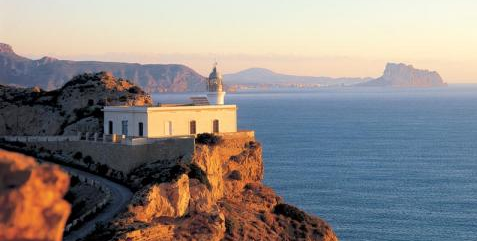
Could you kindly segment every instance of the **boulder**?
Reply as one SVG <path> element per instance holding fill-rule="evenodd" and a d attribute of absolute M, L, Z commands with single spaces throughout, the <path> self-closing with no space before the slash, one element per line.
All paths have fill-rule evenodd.
<path fill-rule="evenodd" d="M 19 154 L 0 150 L 0 240 L 45 240 L 58 241 L 62 240 L 63 230 L 71 210 L 70 205 L 63 198 L 68 189 L 69 183 L 69 177 L 59 166 L 50 164 L 37 164 L 33 158 Z"/>

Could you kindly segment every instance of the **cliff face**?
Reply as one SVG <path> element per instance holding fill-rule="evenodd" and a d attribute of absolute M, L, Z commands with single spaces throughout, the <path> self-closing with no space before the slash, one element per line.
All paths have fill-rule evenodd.
<path fill-rule="evenodd" d="M 260 144 L 251 139 L 222 139 L 219 144 L 211 145 L 198 144 L 192 162 L 178 160 L 170 162 L 164 161 L 143 165 L 132 172 L 129 176 L 129 184 L 138 190 L 127 210 L 110 223 L 99 228 L 87 240 L 255 240 L 338 240 L 330 226 L 324 221 L 287 204 L 269 188 L 261 184 L 263 177 L 262 149 Z"/>
<path fill-rule="evenodd" d="M 386 67 L 382 77 L 358 85 L 361 86 L 379 86 L 402 87 L 429 87 L 448 86 L 443 81 L 441 77 L 438 73 L 434 71 L 422 70 L 416 69 L 411 65 L 388 63 Z"/>
<path fill-rule="evenodd" d="M 63 229 L 70 213 L 70 205 L 63 198 L 68 189 L 69 183 L 69 176 L 56 165 L 44 164 L 38 165 L 33 158 L 10 152 L 0 150 L 0 240 L 45 240 L 58 241 L 62 240 Z"/>
<path fill-rule="evenodd" d="M 74 76 L 83 73 L 91 73 L 104 71 L 111 72 L 117 77 L 131 80 L 135 84 L 139 86 L 149 93 L 161 92 L 205 91 L 205 78 L 186 66 L 170 64 L 169 65 L 151 64 L 144 65 L 133 63 L 103 62 L 93 61 L 76 61 L 60 60 L 49 57 L 45 57 L 38 60 L 33 60 L 19 56 L 14 52 L 11 46 L 0 43 L 0 84 L 7 84 L 27 87 L 38 86 L 44 89 L 52 90 L 60 87 Z"/>
<path fill-rule="evenodd" d="M 76 76 L 61 88 L 53 91 L 45 91 L 37 87 L 31 88 L 20 88 L 0 85 L 0 135 L 44 135 L 73 134 L 79 131 L 101 132 L 102 126 L 102 116 L 101 108 L 106 105 L 152 105 L 151 97 L 140 88 L 129 81 L 115 78 L 112 74 L 104 72 L 94 74 L 84 74 Z"/>

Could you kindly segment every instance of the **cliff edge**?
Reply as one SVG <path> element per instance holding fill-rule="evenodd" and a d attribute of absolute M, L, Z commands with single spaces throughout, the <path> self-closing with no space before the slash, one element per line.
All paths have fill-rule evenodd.
<path fill-rule="evenodd" d="M 39 165 L 30 157 L 15 153 L 0 150 L 0 240 L 34 240 L 57 241 L 62 240 L 63 232 L 66 222 L 71 210 L 70 205 L 63 198 L 68 189 L 69 183 L 69 176 L 56 165 L 44 164 Z"/>
<path fill-rule="evenodd" d="M 198 141 L 192 161 L 180 160 L 160 160 L 140 166 L 129 174 L 127 182 L 136 192 L 127 210 L 110 223 L 99 226 L 95 232 L 85 240 L 245 240 L 316 240 L 331 241 L 338 240 L 330 226 L 320 218 L 307 214 L 297 208 L 287 204 L 268 187 L 261 183 L 264 171 L 263 166 L 261 145 L 252 138 L 218 138 L 204 143 Z"/>

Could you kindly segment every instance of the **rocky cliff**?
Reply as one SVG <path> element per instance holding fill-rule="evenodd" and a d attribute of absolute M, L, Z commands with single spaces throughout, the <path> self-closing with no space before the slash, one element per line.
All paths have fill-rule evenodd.
<path fill-rule="evenodd" d="M 205 91 L 205 78 L 186 66 L 174 64 L 163 65 L 159 64 L 149 64 L 143 65 L 135 63 L 104 62 L 94 61 L 78 61 L 60 60 L 50 57 L 44 57 L 38 60 L 33 60 L 17 55 L 9 45 L 0 43 L 0 84 L 28 87 L 38 86 L 47 90 L 52 90 L 60 87 L 74 76 L 83 73 L 91 73 L 104 71 L 111 72 L 116 76 L 120 78 L 128 79 L 149 93 L 161 92 Z"/>
<path fill-rule="evenodd" d="M 262 148 L 260 144 L 252 139 L 231 139 L 221 138 L 218 142 L 205 144 L 198 143 L 192 161 L 180 160 L 160 160 L 140 166 L 129 174 L 127 183 L 137 191 L 128 209 L 111 222 L 100 227 L 86 240 L 254 240 L 338 240 L 331 228 L 325 221 L 305 213 L 297 208 L 287 204 L 269 188 L 262 184 L 263 175 Z"/>
<path fill-rule="evenodd" d="M 402 87 L 431 87 L 448 86 L 446 84 L 438 73 L 434 71 L 416 69 L 411 65 L 388 63 L 386 67 L 382 77 L 363 83 L 357 85 L 360 86 L 377 86 Z"/>
<path fill-rule="evenodd" d="M 45 91 L 37 87 L 31 88 L 22 88 L 0 85 L 0 135 L 45 135 L 74 134 L 78 131 L 100 132 L 102 128 L 102 115 L 101 108 L 106 105 L 152 105 L 151 97 L 140 88 L 127 80 L 115 78 L 111 73 L 100 72 L 95 74 L 85 74 L 77 75 L 59 89 L 51 91 Z"/>
<path fill-rule="evenodd" d="M 0 240 L 33 240 L 56 241 L 62 240 L 63 231 L 70 211 L 70 206 L 63 198 L 68 189 L 69 183 L 69 176 L 56 165 L 44 164 L 38 165 L 33 158 L 10 152 L 4 151 L 0 149 Z"/>

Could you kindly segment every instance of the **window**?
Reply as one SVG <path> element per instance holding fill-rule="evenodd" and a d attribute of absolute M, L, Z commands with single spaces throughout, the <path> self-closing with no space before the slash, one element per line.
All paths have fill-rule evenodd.
<path fill-rule="evenodd" d="M 214 120 L 213 123 L 213 131 L 214 133 L 218 133 L 219 131 L 219 120 Z"/>
<path fill-rule="evenodd" d="M 127 120 L 123 120 L 122 123 L 122 135 L 126 135 L 127 137 L 128 133 L 128 122 Z"/>
<path fill-rule="evenodd" d="M 172 135 L 173 130 L 172 123 L 171 121 L 166 121 L 164 125 L 164 134 L 167 135 Z"/>
<path fill-rule="evenodd" d="M 139 127 L 138 125 L 139 129 L 139 136 L 142 137 L 144 135 L 143 130 L 143 123 L 141 122 L 139 122 Z"/>
<path fill-rule="evenodd" d="M 190 121 L 190 134 L 196 134 L 196 122 L 197 121 L 194 120 Z"/>
<path fill-rule="evenodd" d="M 110 121 L 108 123 L 108 132 L 111 136 L 113 133 L 113 123 L 114 122 Z"/>

